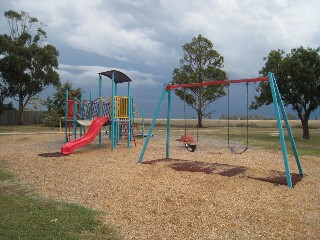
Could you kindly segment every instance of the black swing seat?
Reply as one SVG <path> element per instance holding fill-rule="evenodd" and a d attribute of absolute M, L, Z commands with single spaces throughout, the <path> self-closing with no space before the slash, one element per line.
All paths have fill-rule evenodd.
<path fill-rule="evenodd" d="M 237 150 L 233 147 L 229 146 L 228 147 L 232 154 L 241 154 L 248 150 L 249 147 L 248 146 L 244 147 L 246 148 L 241 151 L 235 151 Z"/>
<path fill-rule="evenodd" d="M 196 149 L 197 145 L 195 144 L 193 144 L 185 143 L 186 149 L 190 152 L 194 152 Z"/>

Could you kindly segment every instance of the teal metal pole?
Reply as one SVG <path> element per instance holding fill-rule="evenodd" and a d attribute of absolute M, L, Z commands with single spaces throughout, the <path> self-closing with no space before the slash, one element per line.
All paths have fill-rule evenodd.
<path fill-rule="evenodd" d="M 153 119 L 149 128 L 147 136 L 142 149 L 138 160 L 138 163 L 141 163 L 147 147 L 150 137 L 151 137 L 152 131 L 155 125 L 156 120 L 160 110 L 161 104 L 164 98 L 166 91 L 166 86 L 165 86 L 161 95 L 157 106 L 155 111 Z"/>
<path fill-rule="evenodd" d="M 92 91 L 90 88 L 90 106 L 89 119 L 92 119 L 92 109 L 93 105 L 92 98 Z"/>
<path fill-rule="evenodd" d="M 169 89 L 168 94 L 168 98 L 167 115 L 167 129 L 166 146 L 166 158 L 169 158 L 170 156 L 170 127 L 171 123 L 170 125 L 171 115 L 171 92 Z"/>
<path fill-rule="evenodd" d="M 120 134 L 120 125 L 118 121 L 116 121 L 115 124 L 115 144 L 116 146 L 119 142 Z"/>
<path fill-rule="evenodd" d="M 288 159 L 287 152 L 284 135 L 280 116 L 278 99 L 276 95 L 276 92 L 277 90 L 275 86 L 275 80 L 272 73 L 269 72 L 268 74 L 269 82 L 271 89 L 275 112 L 277 123 L 279 134 L 280 141 L 283 155 L 284 167 L 285 167 L 287 184 L 289 188 L 292 188 L 292 182 L 289 164 Z"/>
<path fill-rule="evenodd" d="M 144 109 L 142 109 L 141 118 L 142 116 L 142 136 L 144 140 L 144 128 L 145 124 L 144 113 Z"/>
<path fill-rule="evenodd" d="M 115 146 L 115 126 L 115 98 L 115 82 L 114 71 L 112 74 L 112 94 L 111 111 L 111 135 L 112 133 L 111 140 L 111 149 L 114 150 Z"/>
<path fill-rule="evenodd" d="M 279 90 L 275 79 L 274 74 L 272 74 L 273 80 L 274 78 L 274 83 L 276 91 L 277 94 L 276 94 L 278 102 L 280 102 L 280 109 L 285 122 L 286 127 L 290 141 L 292 150 L 293 150 L 297 166 L 298 166 L 298 169 L 301 176 L 304 176 L 303 170 L 298 152 L 296 145 L 294 140 L 292 131 L 287 117 L 284 106 L 281 99 Z"/>
<path fill-rule="evenodd" d="M 83 98 L 84 92 L 82 89 L 80 99 L 79 111 L 80 115 L 80 119 L 84 119 L 83 116 L 83 107 L 84 109 L 83 102 Z M 83 131 L 82 126 L 80 123 L 80 138 L 82 135 L 82 129 Z"/>
<path fill-rule="evenodd" d="M 103 76 L 99 75 L 99 96 L 98 115 L 101 116 L 101 105 L 102 89 L 102 77 Z M 98 144 L 98 148 L 100 149 L 102 144 L 102 140 L 101 131 L 99 131 L 99 135 L 98 140 L 99 138 Z"/>
<path fill-rule="evenodd" d="M 65 118 L 65 142 L 68 142 L 68 110 L 69 112 L 68 107 L 68 99 L 69 101 L 68 96 L 68 89 L 66 89 L 66 103 Z"/>
<path fill-rule="evenodd" d="M 77 131 L 77 100 L 78 99 L 74 98 L 74 113 L 73 122 L 73 126 L 74 130 L 73 128 L 74 134 L 74 140 L 77 139 L 77 135 L 76 137 Z"/>
<path fill-rule="evenodd" d="M 131 128 L 132 112 L 132 103 L 130 87 L 130 82 L 128 82 L 128 104 L 127 108 L 128 107 L 127 111 L 128 117 L 127 127 L 128 131 L 127 136 L 128 134 L 127 138 L 128 142 L 127 143 L 127 147 L 130 148 L 131 138 Z"/>

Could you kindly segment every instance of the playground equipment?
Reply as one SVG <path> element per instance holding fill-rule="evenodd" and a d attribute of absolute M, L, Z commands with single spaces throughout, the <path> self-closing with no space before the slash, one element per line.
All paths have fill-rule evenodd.
<path fill-rule="evenodd" d="M 230 145 L 230 89 L 229 85 L 227 86 L 228 92 L 227 110 L 227 114 L 228 124 L 227 123 L 228 135 L 227 139 L 228 141 L 228 147 L 230 151 L 234 154 L 241 154 L 248 150 L 249 148 L 249 87 L 248 89 L 249 82 L 246 82 L 246 145 L 244 149 L 243 150 L 239 150 L 237 151 L 235 147 Z"/>
<path fill-rule="evenodd" d="M 72 154 L 75 150 L 76 149 L 86 145 L 95 139 L 96 137 L 100 132 L 102 126 L 109 121 L 109 117 L 102 117 L 98 116 L 93 120 L 91 125 L 88 131 L 80 138 L 73 141 L 69 142 L 62 146 L 61 151 L 64 154 Z"/>
<path fill-rule="evenodd" d="M 197 137 L 196 141 L 195 141 L 193 136 L 187 134 L 187 130 L 186 115 L 186 106 L 185 95 L 186 91 L 184 91 L 184 134 L 180 139 L 185 145 L 186 149 L 190 152 L 194 152 L 196 149 L 198 141 L 199 131 L 199 126 L 197 126 Z"/>
<path fill-rule="evenodd" d="M 130 86 L 131 79 L 123 73 L 115 70 L 108 71 L 99 73 L 99 96 L 96 100 L 92 101 L 92 95 L 90 90 L 90 101 L 83 101 L 83 92 L 80 98 L 69 99 L 69 94 L 66 90 L 66 106 L 65 129 L 65 140 L 66 144 L 61 147 L 61 153 L 65 154 L 69 154 L 73 153 L 75 149 L 79 148 L 89 143 L 95 139 L 98 134 L 99 138 L 98 143 L 100 149 L 102 140 L 101 129 L 104 125 L 109 125 L 109 137 L 111 141 L 111 148 L 113 151 L 121 139 L 127 139 L 127 146 L 129 149 L 131 145 L 131 141 L 135 141 L 134 133 L 132 127 L 134 125 L 133 108 Z M 102 99 L 102 76 L 106 76 L 112 80 L 111 98 L 107 99 Z M 117 96 L 117 83 L 128 83 L 127 96 Z M 80 138 L 77 140 L 77 132 L 78 124 L 80 127 Z M 82 131 L 86 127 L 90 127 L 83 136 Z M 70 141 L 72 137 L 74 139 Z"/>
<path fill-rule="evenodd" d="M 290 141 L 294 154 L 297 166 L 300 174 L 303 178 L 304 175 L 298 152 L 295 143 L 292 133 L 285 110 L 279 91 L 277 86 L 275 77 L 273 73 L 268 73 L 268 77 L 264 77 L 248 79 L 232 80 L 215 81 L 198 83 L 188 84 L 178 84 L 180 85 L 167 84 L 165 85 L 154 114 L 154 116 L 149 129 L 147 137 L 145 141 L 138 160 L 138 163 L 141 163 L 150 139 L 160 108 L 166 93 L 168 94 L 167 117 L 166 145 L 166 158 L 170 158 L 170 131 L 171 109 L 171 94 L 173 89 L 182 88 L 201 87 L 219 84 L 229 84 L 256 82 L 268 81 L 271 89 L 277 123 L 283 158 L 286 175 L 286 179 L 288 187 L 292 188 L 292 182 L 288 158 L 283 129 L 282 125 L 281 120 L 280 112 L 285 123 L 288 134 Z"/>

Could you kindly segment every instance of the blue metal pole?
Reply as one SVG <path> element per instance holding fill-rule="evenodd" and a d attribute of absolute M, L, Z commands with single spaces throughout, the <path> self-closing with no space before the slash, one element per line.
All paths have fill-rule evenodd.
<path fill-rule="evenodd" d="M 77 131 L 77 100 L 78 99 L 74 98 L 74 112 L 73 123 L 74 139 L 77 139 L 77 135 L 76 137 Z"/>
<path fill-rule="evenodd" d="M 268 74 L 269 82 L 271 89 L 274 106 L 277 123 L 279 134 L 280 141 L 283 155 L 284 167 L 285 167 L 287 184 L 289 188 L 292 188 L 292 182 L 289 164 L 288 159 L 287 152 L 284 135 L 280 116 L 278 99 L 276 96 L 276 92 L 275 81 L 272 73 L 269 72 Z"/>
<path fill-rule="evenodd" d="M 142 116 L 142 136 L 144 140 L 144 128 L 145 124 L 144 115 L 144 109 L 142 109 L 141 118 Z"/>
<path fill-rule="evenodd" d="M 111 111 L 111 135 L 112 133 L 111 140 L 111 149 L 114 150 L 115 146 L 115 117 L 114 119 L 115 115 L 115 80 L 114 73 L 112 73 L 112 94 Z"/>
<path fill-rule="evenodd" d="M 92 114 L 93 116 L 92 111 L 93 106 L 92 97 L 92 91 L 90 88 L 90 106 L 89 119 L 92 119 Z"/>
<path fill-rule="evenodd" d="M 103 76 L 99 75 L 99 101 L 98 105 L 99 103 L 98 110 L 98 115 L 101 116 L 101 105 L 102 89 L 102 77 Z M 101 131 L 99 133 L 99 138 L 98 136 L 99 141 L 98 144 L 98 148 L 100 149 L 102 144 L 102 140 Z"/>
<path fill-rule="evenodd" d="M 131 127 L 132 111 L 132 103 L 130 87 L 130 82 L 128 82 L 128 104 L 127 108 L 128 107 L 127 111 L 128 119 L 127 127 L 128 131 L 127 136 L 128 134 L 127 138 L 128 142 L 127 143 L 127 147 L 130 148 L 131 138 Z"/>
<path fill-rule="evenodd" d="M 286 114 L 284 106 L 281 99 L 279 90 L 273 73 L 272 76 L 274 80 L 274 84 L 276 89 L 276 93 L 277 99 L 280 104 L 280 109 L 285 122 L 286 127 L 290 141 L 292 150 L 293 150 L 295 157 L 296 163 L 298 167 L 299 172 L 301 176 L 304 176 L 303 169 L 301 163 L 296 145 L 294 140 L 292 131 Z"/>
<path fill-rule="evenodd" d="M 120 130 L 118 129 L 120 129 L 120 125 L 118 121 L 116 121 L 115 124 L 115 132 L 114 130 L 115 134 L 115 138 L 114 145 L 117 145 L 119 141 L 120 134 Z"/>
<path fill-rule="evenodd" d="M 167 115 L 167 129 L 166 146 L 166 158 L 169 158 L 170 156 L 170 127 L 171 123 L 170 125 L 171 115 L 171 92 L 169 89 L 168 94 L 168 98 Z"/>
<path fill-rule="evenodd" d="M 65 142 L 68 142 L 68 110 L 69 112 L 68 107 L 68 99 L 69 101 L 68 96 L 68 89 L 66 89 L 66 103 L 65 118 Z"/>
<path fill-rule="evenodd" d="M 79 111 L 80 115 L 80 119 L 84 119 L 83 116 L 83 107 L 84 109 L 83 102 L 83 98 L 84 92 L 82 89 L 80 99 Z M 82 126 L 80 123 L 80 138 L 82 135 L 82 129 L 83 131 Z"/>
<path fill-rule="evenodd" d="M 155 111 L 153 119 L 149 128 L 147 136 L 142 149 L 138 160 L 138 163 L 141 163 L 144 155 L 150 138 L 152 133 L 152 131 L 155 125 L 156 120 L 160 110 L 161 104 L 164 98 L 166 91 L 166 89 L 165 86 L 161 95 L 157 106 Z"/>

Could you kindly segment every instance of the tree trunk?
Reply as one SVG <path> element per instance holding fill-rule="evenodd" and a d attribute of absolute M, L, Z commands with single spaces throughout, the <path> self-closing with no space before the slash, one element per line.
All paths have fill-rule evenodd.
<path fill-rule="evenodd" d="M 306 117 L 304 118 L 301 119 L 301 120 L 303 132 L 303 139 L 310 139 L 310 135 L 309 131 L 308 120 L 310 120 Z"/>
<path fill-rule="evenodd" d="M 18 125 L 23 125 L 24 123 L 24 106 L 22 98 L 20 96 L 19 100 L 19 104 L 18 115 Z"/>
<path fill-rule="evenodd" d="M 202 113 L 203 112 L 199 111 L 197 112 L 198 118 L 198 122 L 197 127 L 202 128 L 203 127 L 202 122 L 202 116 L 203 118 Z"/>

